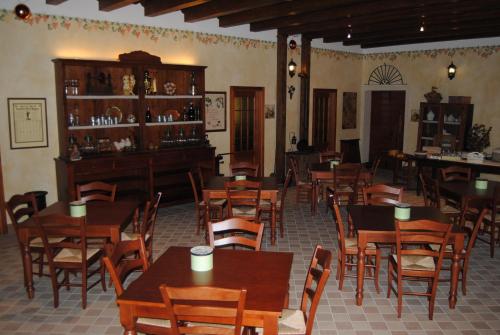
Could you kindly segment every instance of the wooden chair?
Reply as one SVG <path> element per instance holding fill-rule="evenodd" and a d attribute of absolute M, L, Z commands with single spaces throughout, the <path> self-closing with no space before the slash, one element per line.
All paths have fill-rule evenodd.
<path fill-rule="evenodd" d="M 462 262 L 458 279 L 462 281 L 462 292 L 465 297 L 466 293 L 466 289 L 468 268 L 471 254 L 474 246 L 481 226 L 484 222 L 485 217 L 489 211 L 487 208 L 482 208 L 479 212 L 476 219 L 473 224 L 472 228 L 464 227 L 468 233 L 468 237 L 467 242 L 465 248 L 465 252 L 461 253 L 461 260 Z M 444 258 L 449 260 L 453 260 L 453 246 L 449 244 L 445 248 Z M 439 245 L 431 244 L 430 246 L 432 250 L 439 251 Z M 449 266 L 448 268 L 442 270 L 451 270 Z M 448 282 L 449 282 L 449 279 L 444 279 Z"/>
<path fill-rule="evenodd" d="M 296 158 L 290 155 L 289 160 L 296 186 L 296 203 L 298 204 L 302 202 L 310 203 L 312 208 L 312 201 L 316 201 L 312 198 L 313 185 L 310 180 L 308 181 L 301 180 L 299 170 L 298 164 Z"/>
<path fill-rule="evenodd" d="M 196 222 L 197 222 L 196 232 L 197 236 L 200 232 L 200 229 L 205 227 L 205 222 L 206 204 L 201 198 L 201 194 L 204 184 L 202 172 L 200 167 L 197 167 L 188 172 L 188 177 L 190 181 L 193 193 L 195 205 Z M 210 207 L 211 219 L 222 220 L 224 216 L 223 211 L 227 204 L 227 199 L 214 199 L 210 201 Z"/>
<path fill-rule="evenodd" d="M 477 239 L 489 243 L 490 249 L 490 257 L 493 258 L 494 257 L 495 245 L 500 239 L 500 233 L 498 229 L 496 229 L 500 227 L 500 187 L 496 186 L 494 190 L 494 197 L 492 201 L 489 205 L 490 210 L 485 214 L 483 222 L 482 233 L 487 233 L 489 236 L 489 240 L 485 240 L 483 237 Z M 465 213 L 471 212 L 466 207 Z"/>
<path fill-rule="evenodd" d="M 355 275 L 346 274 L 346 269 L 358 265 L 353 261 L 348 261 L 358 256 L 357 237 L 346 237 L 344 224 L 341 215 L 339 205 L 339 199 L 334 195 L 333 199 L 334 199 L 332 206 L 333 218 L 336 226 L 338 247 L 337 258 L 337 269 L 336 278 L 339 282 L 339 290 L 342 290 L 345 277 L 358 277 Z M 367 261 L 365 266 L 367 270 L 374 269 L 374 274 L 372 277 L 370 273 L 364 278 L 373 279 L 377 293 L 380 293 L 379 282 L 379 274 L 382 254 L 380 249 L 373 243 L 368 243 L 365 253 L 368 261 Z M 371 263 L 371 257 L 375 256 L 375 264 Z"/>
<path fill-rule="evenodd" d="M 374 179 L 378 170 L 382 157 L 381 155 L 378 155 L 376 159 L 374 160 L 370 169 L 370 171 L 368 179 L 363 180 L 364 185 L 362 186 L 372 186 L 374 181 Z"/>
<path fill-rule="evenodd" d="M 383 184 L 378 184 L 368 187 L 364 187 L 362 191 L 363 193 L 363 200 L 365 205 L 397 205 L 403 201 L 403 188 L 394 187 Z"/>
<path fill-rule="evenodd" d="M 320 161 L 321 163 L 333 160 L 339 160 L 340 163 L 343 163 L 343 154 L 342 152 L 330 151 L 322 151 L 324 152 L 320 152 Z"/>
<path fill-rule="evenodd" d="M 233 176 L 238 175 L 243 175 L 255 177 L 258 177 L 259 168 L 259 164 L 255 164 L 250 162 L 241 161 L 243 162 L 231 163 L 230 166 L 231 173 Z"/>
<path fill-rule="evenodd" d="M 445 251 L 452 227 L 452 225 L 447 223 L 442 223 L 429 220 L 403 221 L 396 220 L 395 224 L 396 230 L 396 255 L 389 256 L 388 281 L 388 288 L 387 297 L 389 298 L 391 293 L 394 289 L 391 281 L 396 280 L 397 284 L 395 292 L 398 299 L 397 315 L 400 319 L 402 310 L 402 298 L 403 294 L 421 296 L 427 296 L 429 301 L 429 319 L 433 320 L 434 305 L 439 277 Z M 425 280 L 428 284 L 426 292 L 403 291 L 403 279 Z M 439 246 L 439 251 L 430 250 L 425 246 L 430 244 L 435 244 Z"/>
<path fill-rule="evenodd" d="M 25 195 L 13 195 L 6 204 L 6 207 L 8 215 L 16 233 L 16 237 L 18 237 L 18 229 L 23 223 L 34 215 L 38 214 L 37 203 L 34 194 L 30 193 Z M 38 264 L 38 270 L 37 274 L 41 277 L 43 275 L 44 257 L 45 250 L 41 236 L 30 239 L 28 247 L 32 256 L 32 263 Z M 25 262 L 23 255 L 23 250 L 24 246 L 20 243 L 18 238 L 18 242 L 21 254 L 21 256 L 24 266 L 28 266 Z M 57 237 L 55 238 L 50 238 L 51 243 L 61 242 L 64 238 Z M 25 276 L 24 281 L 25 287 L 27 284 L 27 279 Z M 33 255 L 37 255 L 34 258 Z"/>
<path fill-rule="evenodd" d="M 264 226 L 262 223 L 251 222 L 240 218 L 231 218 L 226 220 L 217 222 L 208 222 L 208 233 L 210 246 L 214 247 L 235 246 L 237 245 L 244 246 L 254 249 L 256 251 L 260 250 Z M 217 239 L 215 237 L 216 234 L 222 234 L 222 237 Z M 224 234 L 231 234 L 228 236 L 224 236 Z M 247 237 L 251 235 L 254 239 Z"/>
<path fill-rule="evenodd" d="M 100 181 L 96 181 L 85 184 L 77 185 L 77 200 L 88 201 L 107 201 L 111 202 L 115 201 L 115 197 L 116 191 L 117 186 L 113 184 L 108 184 Z"/>
<path fill-rule="evenodd" d="M 166 313 L 169 317 L 172 335 L 188 334 L 241 335 L 243 314 L 246 302 L 246 298 L 247 292 L 245 288 L 237 289 L 231 289 L 215 287 L 198 286 L 188 287 L 171 287 L 164 284 L 159 287 L 166 309 Z M 185 322 L 192 320 L 204 322 Z"/>
<path fill-rule="evenodd" d="M 341 201 L 346 198 L 346 204 L 356 204 L 358 195 L 358 191 L 359 177 L 361 169 L 361 164 L 357 163 L 345 163 L 338 166 L 334 166 L 333 173 L 333 187 L 327 187 L 326 191 L 327 195 L 327 204 L 330 209 L 333 202 L 333 194 Z"/>
<path fill-rule="evenodd" d="M 260 196 L 262 184 L 261 182 L 246 180 L 237 180 L 225 182 L 226 197 L 228 202 L 228 218 L 242 218 L 251 221 L 260 221 Z"/>
<path fill-rule="evenodd" d="M 442 181 L 446 182 L 453 181 L 457 181 L 470 182 L 471 180 L 472 173 L 470 168 L 463 167 L 459 166 L 450 166 L 448 167 L 439 169 Z"/>
<path fill-rule="evenodd" d="M 411 189 L 413 180 L 416 179 L 417 171 L 416 165 L 414 159 L 410 156 L 398 150 L 390 150 L 388 153 L 389 158 L 393 161 L 393 184 L 402 184 L 406 186 L 406 189 Z"/>
<path fill-rule="evenodd" d="M 134 240 L 120 242 L 114 247 L 110 244 L 106 244 L 106 256 L 102 259 L 110 275 L 110 277 L 115 289 L 117 298 L 123 293 L 124 289 L 123 284 L 127 276 L 132 272 L 138 270 L 145 272 L 149 267 L 145 244 L 141 237 Z M 170 330 L 170 322 L 166 319 L 138 318 L 136 322 L 136 331 L 151 334 L 169 334 Z M 136 259 L 129 257 L 131 255 L 137 255 Z"/>
<path fill-rule="evenodd" d="M 453 222 L 458 223 L 461 215 L 461 210 L 453 206 L 448 205 L 446 202 L 442 205 L 442 199 L 440 193 L 439 186 L 439 182 L 437 179 L 433 179 L 429 176 L 422 173 L 418 175 L 422 186 L 422 193 L 424 198 L 424 202 L 425 206 L 435 207 L 439 209 L 442 213 L 449 217 Z"/>
<path fill-rule="evenodd" d="M 39 228 L 40 233 L 44 246 L 50 270 L 54 299 L 54 307 L 58 308 L 59 300 L 59 288 L 63 286 L 68 289 L 72 286 L 82 287 L 82 308 L 85 309 L 87 304 L 87 291 L 100 282 L 104 291 L 106 291 L 105 274 L 104 267 L 101 261 L 102 249 L 87 247 L 86 226 L 86 221 L 85 217 L 74 217 L 58 214 L 49 214 L 51 215 L 33 216 Z M 69 273 L 81 272 L 81 283 L 71 283 Z M 88 286 L 88 278 L 97 273 L 100 273 L 100 279 L 92 284 Z M 48 237 L 60 237 L 65 239 L 60 242 L 49 242 Z M 61 269 L 64 274 L 62 281 L 58 279 Z M 98 267 L 92 270 L 90 269 L 94 264 L 98 264 Z"/>
<path fill-rule="evenodd" d="M 153 259 L 153 243 L 154 229 L 156 221 L 158 208 L 162 193 L 159 191 L 152 201 L 147 201 L 145 205 L 143 214 L 142 219 L 142 223 L 139 223 L 139 210 L 137 209 L 134 216 L 133 225 L 134 229 L 132 233 L 128 232 L 122 232 L 121 236 L 121 240 L 124 241 L 134 240 L 141 237 L 145 242 L 148 259 L 151 262 Z"/>
<path fill-rule="evenodd" d="M 278 224 L 279 222 L 280 235 L 283 239 L 284 235 L 284 213 L 285 201 L 287 192 L 292 176 L 292 170 L 288 169 L 285 180 L 283 188 L 280 194 L 280 198 L 276 204 L 276 220 Z M 267 214 L 265 218 L 271 220 L 271 205 L 269 201 L 265 200 L 260 200 L 260 206 L 261 212 Z"/>

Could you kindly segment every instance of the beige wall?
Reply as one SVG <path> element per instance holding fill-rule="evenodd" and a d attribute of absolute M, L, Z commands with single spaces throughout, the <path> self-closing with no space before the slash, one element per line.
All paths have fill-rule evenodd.
<path fill-rule="evenodd" d="M 31 190 L 48 190 L 48 203 L 56 200 L 56 179 L 53 159 L 58 155 L 55 96 L 54 72 L 51 58 L 117 59 L 118 54 L 135 50 L 143 50 L 162 57 L 162 62 L 206 65 L 206 89 L 212 91 L 226 91 L 229 99 L 229 87 L 233 85 L 265 87 L 265 104 L 276 104 L 276 47 L 274 43 L 175 30 L 80 19 L 36 15 L 27 23 L 14 19 L 12 13 L 0 10 L 0 42 L 3 48 L 0 58 L 2 77 L 0 84 L 0 138 L 6 197 Z M 444 71 L 450 60 L 445 51 L 434 57 L 423 53 L 407 54 L 361 55 L 325 50 L 314 49 L 311 58 L 311 95 L 314 88 L 337 88 L 337 139 L 362 137 L 364 112 L 364 85 L 371 70 L 384 62 L 393 64 L 399 68 L 407 82 L 408 98 L 407 114 L 418 106 L 425 92 L 434 84 L 447 100 L 448 95 L 471 95 L 475 106 L 475 121 L 493 125 L 492 143 L 500 147 L 498 136 L 499 120 L 499 100 L 495 95 L 499 88 L 499 47 L 490 50 L 488 55 L 480 54 L 485 48 L 457 51 L 453 59 L 458 68 L 458 74 L 455 80 L 449 82 Z M 7 97 L 43 97 L 47 98 L 49 148 L 10 150 L 8 133 Z M 342 94 L 346 91 L 358 92 L 357 128 L 352 130 L 341 130 Z M 299 102 L 300 90 L 299 77 L 287 78 L 287 85 L 293 85 L 297 88 L 292 99 L 287 98 L 287 151 L 289 131 L 294 131 L 298 137 L 299 123 Z M 275 128 L 275 119 L 265 119 L 265 153 L 264 171 L 267 176 L 274 170 Z M 212 145 L 217 147 L 217 153 L 229 152 L 229 129 L 225 132 L 213 132 L 208 134 Z M 416 136 L 416 124 L 408 121 L 404 148 L 414 149 Z M 300 67 L 299 49 L 289 53 Z M 228 172 L 226 163 L 221 172 Z M 312 122 L 312 100 L 310 106 Z"/>

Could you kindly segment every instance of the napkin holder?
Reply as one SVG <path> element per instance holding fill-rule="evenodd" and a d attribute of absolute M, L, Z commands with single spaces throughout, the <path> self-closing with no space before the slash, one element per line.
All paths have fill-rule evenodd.
<path fill-rule="evenodd" d="M 209 246 L 197 246 L 190 249 L 191 259 L 191 269 L 194 271 L 208 271 L 212 270 L 213 266 L 213 248 Z"/>
<path fill-rule="evenodd" d="M 79 217 L 86 216 L 86 203 L 83 201 L 78 200 L 69 203 L 70 209 L 70 215 L 73 217 Z"/>
<path fill-rule="evenodd" d="M 246 175 L 236 175 L 235 178 L 236 181 L 242 180 L 246 180 Z"/>
<path fill-rule="evenodd" d="M 475 182 L 475 188 L 477 189 L 481 189 L 483 190 L 488 188 L 488 180 L 484 179 L 476 179 Z"/>
<path fill-rule="evenodd" d="M 409 220 L 410 218 L 411 209 L 410 204 L 404 203 L 400 203 L 395 206 L 394 216 L 397 220 L 406 221 L 404 220 Z"/>
<path fill-rule="evenodd" d="M 334 168 L 336 166 L 340 165 L 340 160 L 336 159 L 333 159 L 329 161 L 330 163 L 330 168 Z"/>

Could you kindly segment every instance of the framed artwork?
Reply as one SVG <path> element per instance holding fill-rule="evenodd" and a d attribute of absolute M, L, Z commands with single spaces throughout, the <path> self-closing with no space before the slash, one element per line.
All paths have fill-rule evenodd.
<path fill-rule="evenodd" d="M 268 119 L 274 119 L 275 117 L 275 105 L 273 104 L 266 104 L 265 107 L 265 118 Z"/>
<path fill-rule="evenodd" d="M 356 126 L 357 102 L 357 92 L 343 92 L 343 98 L 342 121 L 342 129 L 355 129 L 357 125 Z"/>
<path fill-rule="evenodd" d="M 8 98 L 9 134 L 10 132 L 10 145 L 11 149 L 35 148 L 40 147 L 48 147 L 47 119 L 46 106 L 46 98 Z"/>
<path fill-rule="evenodd" d="M 226 92 L 205 92 L 205 111 L 206 115 L 205 122 L 205 128 L 207 132 L 226 131 Z"/>

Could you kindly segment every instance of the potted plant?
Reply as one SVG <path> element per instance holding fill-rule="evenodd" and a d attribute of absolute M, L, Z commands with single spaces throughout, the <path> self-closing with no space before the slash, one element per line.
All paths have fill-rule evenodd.
<path fill-rule="evenodd" d="M 486 128 L 486 126 L 482 124 L 474 124 L 469 131 L 467 139 L 467 150 L 475 152 L 483 152 L 485 148 L 490 147 L 490 134 L 492 127 Z"/>

